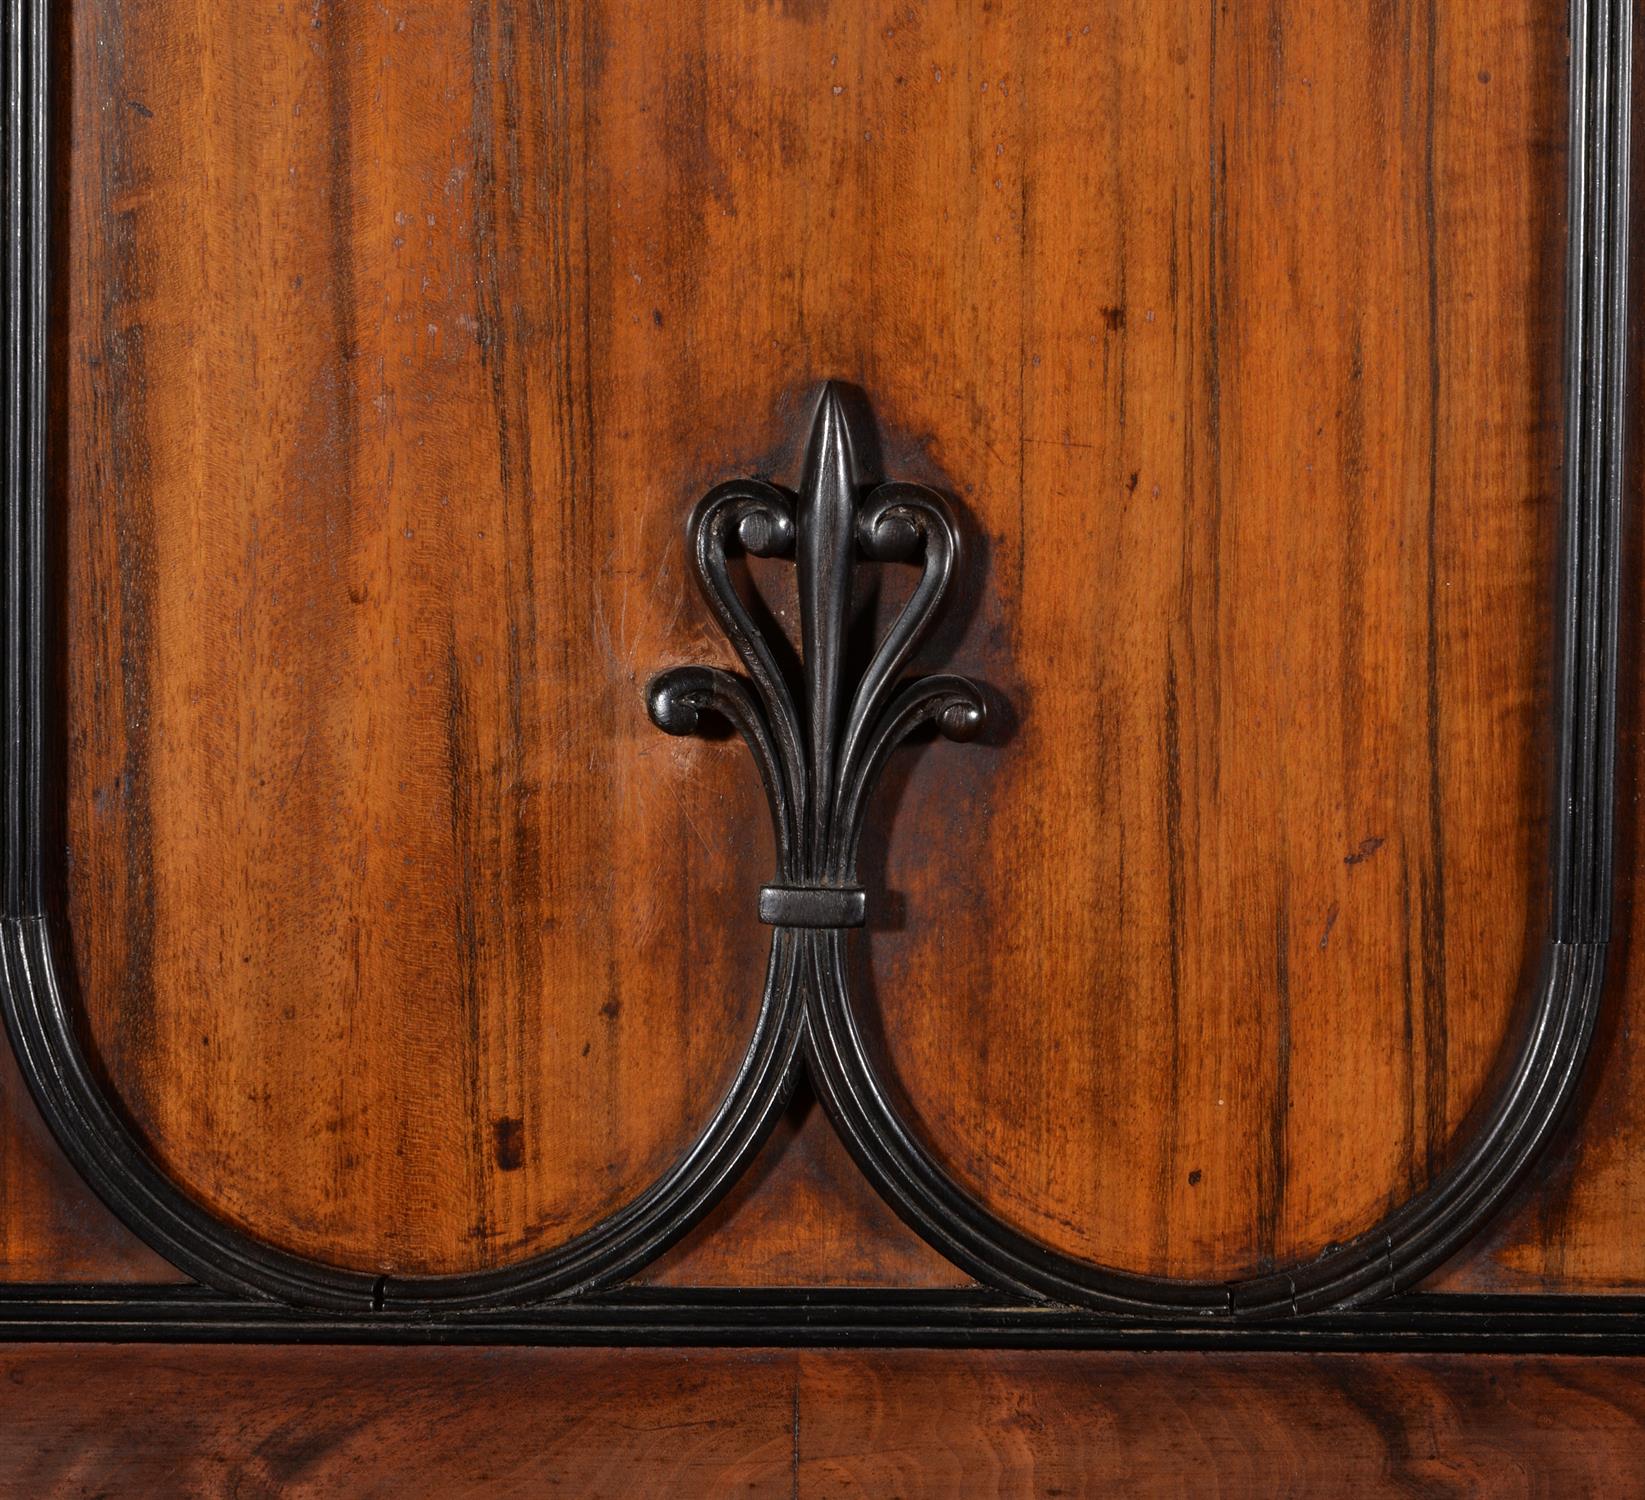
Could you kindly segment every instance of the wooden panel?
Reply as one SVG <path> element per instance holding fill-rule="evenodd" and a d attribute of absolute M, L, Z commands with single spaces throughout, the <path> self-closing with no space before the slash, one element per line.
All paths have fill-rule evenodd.
<path fill-rule="evenodd" d="M 0 1034 L 0 1282 L 177 1282 L 185 1279 L 133 1236 L 100 1204 L 64 1158 L 27 1095 L 9 1044 Z"/>
<path fill-rule="evenodd" d="M 1605 1000 L 1581 1094 L 1555 1145 L 1494 1226 L 1428 1283 L 1435 1290 L 1538 1293 L 1640 1293 L 1645 1287 L 1645 1040 L 1637 1019 L 1645 1010 L 1645 970 L 1639 958 L 1641 899 L 1645 892 L 1645 865 L 1640 860 L 1639 809 L 1645 785 L 1645 741 L 1640 734 L 1641 686 L 1645 663 L 1639 648 L 1642 541 L 1637 477 L 1629 509 L 1623 618 L 1627 623 L 1617 806 L 1617 897 Z M 1640 475 L 1640 434 L 1633 434 L 1632 474 Z M 1636 328 L 1633 369 L 1644 351 Z"/>
<path fill-rule="evenodd" d="M 1564 7 L 1278 0 L 1259 15 L 1191 4 L 849 7 L 773 5 L 246 4 L 228 25 L 180 4 L 88 0 L 72 9 L 66 312 L 70 916 L 87 1033 L 125 1106 L 181 1179 L 236 1220 L 324 1258 L 395 1271 L 490 1265 L 561 1239 L 637 1189 L 683 1145 L 726 1081 L 761 982 L 753 897 L 771 856 L 741 750 L 662 740 L 644 721 L 639 686 L 654 667 L 719 654 L 685 582 L 679 525 L 692 498 L 723 476 L 790 466 L 814 382 L 836 375 L 870 393 L 887 471 L 951 488 L 977 541 L 943 656 L 990 682 L 1009 711 L 999 742 L 908 757 L 882 795 L 865 871 L 882 917 L 858 950 L 862 1002 L 933 1145 L 1000 1212 L 1059 1246 L 1139 1269 L 1221 1275 L 1282 1261 L 1358 1229 L 1430 1175 L 1501 1052 L 1540 926 L 1547 607 L 1556 478 Z M 746 1245 L 750 1268 L 831 1234 L 781 1212 Z"/>
<path fill-rule="evenodd" d="M 1558 7 L 1284 5 L 1244 17 L 1196 7 L 1122 7 L 1087 34 L 1050 17 L 1016 32 L 1033 64 L 999 62 L 1012 107 L 989 125 L 1002 236 L 995 325 L 969 359 L 982 419 L 963 432 L 923 411 L 990 538 L 980 620 L 955 659 L 998 641 L 999 683 L 1021 723 L 993 764 L 942 746 L 909 779 L 885 860 L 890 882 L 912 887 L 907 930 L 874 935 L 874 984 L 892 1051 L 929 1132 L 990 1200 L 1052 1243 L 1113 1262 L 1188 1275 L 1256 1270 L 1349 1235 L 1429 1177 L 1494 1064 L 1539 934 L 1548 530 L 1556 513 L 1563 11 Z M 957 306 L 971 282 L 958 275 L 929 327 L 972 326 Z M 912 144 L 902 160 L 905 204 L 922 169 Z M 958 227 L 933 258 L 959 264 Z"/>
<path fill-rule="evenodd" d="M 857 1168 L 816 1101 L 805 1092 L 794 1102 L 753 1164 L 729 1194 L 692 1232 L 634 1279 L 645 1284 L 679 1287 L 728 1286 L 791 1287 L 822 1286 L 923 1287 L 972 1285 L 971 1279 L 902 1224 Z"/>
<path fill-rule="evenodd" d="M 19 1348 L 0 1357 L 0 1484 L 17 1496 L 196 1496 L 543 1495 L 953 1496 L 1134 1495 L 1315 1496 L 1445 1493 L 1499 1496 L 1633 1493 L 1645 1480 L 1637 1433 L 1645 1414 L 1645 1369 L 1638 1360 L 1376 1357 L 750 1353 Z"/>
<path fill-rule="evenodd" d="M 644 409 L 611 389 L 613 289 L 630 285 L 589 216 L 581 119 L 590 102 L 580 33 L 539 10 L 531 21 L 462 8 L 252 5 L 225 21 L 187 6 L 94 4 L 75 5 L 68 240 L 68 448 L 70 697 L 71 917 L 89 1032 L 128 1109 L 178 1175 L 232 1217 L 313 1254 L 373 1268 L 466 1269 L 564 1239 L 640 1189 L 676 1155 L 724 1086 L 757 1001 L 764 959 L 750 896 L 721 915 L 726 892 L 752 892 L 768 863 L 758 803 L 737 748 L 672 745 L 645 722 L 638 680 L 671 644 L 697 638 L 676 540 L 685 473 L 654 470 Z"/>

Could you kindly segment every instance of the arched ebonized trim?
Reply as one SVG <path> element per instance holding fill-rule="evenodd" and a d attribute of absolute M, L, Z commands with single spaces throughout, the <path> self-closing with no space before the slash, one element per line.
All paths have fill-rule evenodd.
<path fill-rule="evenodd" d="M 628 1277 L 686 1232 L 734 1181 L 767 1134 L 786 1101 L 800 1035 L 794 943 L 780 933 L 774 941 L 762 1005 L 736 1075 L 696 1141 L 648 1190 L 588 1231 L 554 1250 L 490 1272 L 409 1278 L 380 1277 L 295 1256 L 219 1220 L 162 1170 L 105 1094 L 77 1036 L 51 907 L 47 846 L 55 786 L 50 625 L 53 617 L 47 444 L 50 166 L 48 0 L 4 0 L 6 189 L 4 342 L 5 406 L 4 712 L 0 962 L 0 1003 L 22 1073 L 48 1125 L 77 1170 L 120 1218 L 162 1256 L 196 1279 L 229 1294 L 339 1311 L 459 1311 L 585 1292 Z"/>

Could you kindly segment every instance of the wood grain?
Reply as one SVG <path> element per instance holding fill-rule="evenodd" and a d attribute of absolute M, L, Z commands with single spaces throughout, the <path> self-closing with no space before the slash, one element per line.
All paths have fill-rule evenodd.
<path fill-rule="evenodd" d="M 1186 7 L 1129 8 L 1091 31 L 1024 27 L 1035 70 L 1019 73 L 997 160 L 1017 164 L 1004 265 L 1018 295 L 993 298 L 985 425 L 942 437 L 942 460 L 987 528 L 990 566 L 973 632 L 955 658 L 998 640 L 999 685 L 1021 722 L 991 765 L 944 746 L 910 776 L 884 859 L 890 882 L 911 887 L 907 931 L 874 936 L 873 983 L 892 1052 L 927 1130 L 979 1190 L 1023 1226 L 1072 1251 L 1153 1271 L 1215 1275 L 1270 1267 L 1361 1228 L 1432 1174 L 1501 1052 L 1540 923 L 1547 529 L 1555 515 L 1561 10 L 1282 5 L 1244 18 Z M 918 143 L 908 143 L 902 180 L 917 203 Z"/>
<path fill-rule="evenodd" d="M 1313 1356 L 1190 1356 L 402 1350 L 34 1349 L 0 1353 L 0 1494 L 38 1499 L 87 1495 L 258 1496 L 629 1496 L 1005 1496 L 1088 1495 L 1351 1496 L 1376 1495 L 1581 1496 L 1635 1493 L 1645 1480 L 1637 1433 L 1645 1414 L 1645 1366 L 1638 1360 Z"/>
<path fill-rule="evenodd" d="M 1645 536 L 1639 524 L 1642 433 L 1633 431 L 1628 464 L 1632 481 L 1624 544 L 1623 653 L 1616 844 L 1617 888 L 1604 1001 L 1582 1089 L 1554 1145 L 1492 1227 L 1429 1281 L 1435 1290 L 1466 1292 L 1636 1294 L 1645 1288 L 1645 1038 L 1637 1022 L 1645 1003 L 1645 971 L 1640 952 L 1645 866 L 1640 857 L 1639 809 L 1645 786 L 1645 740 L 1639 731 L 1645 663 L 1640 651 L 1641 580 L 1645 575 Z M 1630 354 L 1633 370 L 1644 369 L 1645 341 L 1637 319 Z M 1645 202 L 1645 190 L 1635 186 L 1635 220 Z"/>
<path fill-rule="evenodd" d="M 138 1240 L 97 1199 L 65 1159 L 27 1095 L 10 1044 L 0 1038 L 0 1282 L 178 1282 L 185 1278 Z"/>
<path fill-rule="evenodd" d="M 731 1286 L 788 1287 L 822 1286 L 920 1287 L 973 1285 L 972 1279 L 901 1223 L 856 1166 L 815 1099 L 802 1092 L 733 1191 L 688 1235 L 633 1279 L 644 1284 L 680 1287 Z"/>
<path fill-rule="evenodd" d="M 73 695 L 89 709 L 70 736 L 71 915 L 89 1033 L 128 1110 L 179 1176 L 236 1220 L 325 1258 L 384 1269 L 486 1266 L 568 1237 L 641 1189 L 680 1152 L 726 1083 L 759 994 L 763 960 L 752 895 L 767 864 L 757 795 L 734 748 L 671 745 L 645 722 L 639 681 L 674 639 L 695 640 L 678 545 L 679 478 L 655 496 L 640 408 L 600 403 L 614 273 L 588 222 L 582 127 L 593 61 L 560 15 L 425 8 L 252 6 L 230 25 L 181 5 L 146 10 L 77 6 L 70 246 L 69 595 Z"/>
<path fill-rule="evenodd" d="M 1006 710 L 992 746 L 938 746 L 901 760 L 877 808 L 866 871 L 879 917 L 859 952 L 860 1002 L 923 1132 L 961 1178 L 1012 1221 L 1068 1250 L 1147 1270 L 1223 1275 L 1279 1263 L 1363 1227 L 1435 1170 L 1510 1039 L 1541 923 L 1548 606 L 1557 465 L 1565 7 L 1553 1 L 1277 0 L 1259 9 L 1164 5 L 515 4 L 241 5 L 230 22 L 175 1 L 84 0 L 67 45 L 64 409 L 69 909 L 86 1034 L 123 1105 L 178 1177 L 231 1218 L 309 1254 L 391 1272 L 491 1265 L 563 1239 L 644 1186 L 707 1116 L 747 1032 L 764 962 L 752 902 L 771 855 L 742 750 L 662 740 L 643 719 L 640 684 L 656 667 L 723 655 L 684 577 L 680 523 L 708 484 L 745 471 L 791 475 L 809 391 L 827 375 L 860 385 L 880 415 L 883 469 L 950 489 L 973 542 L 955 624 L 930 653 L 986 679 Z M 745 1211 L 744 1275 L 854 1256 L 913 1275 L 901 1231 L 798 1192 L 780 1212 Z M 792 1180 L 828 1181 L 825 1148 L 800 1131 Z"/>

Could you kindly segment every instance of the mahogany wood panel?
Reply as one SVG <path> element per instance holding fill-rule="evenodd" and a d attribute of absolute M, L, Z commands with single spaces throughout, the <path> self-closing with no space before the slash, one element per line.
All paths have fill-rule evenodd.
<path fill-rule="evenodd" d="M 1023 388 L 999 464 L 953 460 L 989 521 L 991 578 L 982 609 L 1002 611 L 1004 687 L 1022 727 L 993 767 L 939 747 L 904 799 L 886 860 L 894 885 L 935 856 L 954 874 L 927 887 L 908 932 L 875 936 L 873 973 L 891 1047 L 929 1130 L 991 1199 L 1054 1243 L 1151 1270 L 1207 1274 L 1264 1267 L 1348 1234 L 1429 1175 L 1492 1067 L 1538 925 L 1547 531 L 1556 513 L 1562 17 L 1556 8 L 1282 6 L 1261 13 L 1140 7 L 1046 52 L 1005 153 L 1024 152 L 1012 345 Z"/>
<path fill-rule="evenodd" d="M 592 62 L 560 16 L 425 8 L 251 6 L 227 23 L 187 7 L 75 6 L 68 218 L 69 691 L 92 711 L 70 727 L 71 908 L 89 1030 L 127 1107 L 179 1174 L 233 1217 L 314 1254 L 381 1268 L 487 1265 L 586 1227 L 670 1161 L 726 1083 L 764 971 L 757 924 L 721 918 L 725 891 L 751 891 L 765 871 L 758 798 L 735 751 L 670 746 L 645 723 L 636 686 L 677 622 L 690 640 L 674 504 L 652 504 L 644 405 L 604 401 L 612 277 L 584 211 L 607 200 L 583 169 Z"/>
<path fill-rule="evenodd" d="M 100 1203 L 64 1157 L 28 1097 L 9 1044 L 0 1041 L 0 1282 L 176 1282 L 186 1279 L 133 1235 Z"/>
<path fill-rule="evenodd" d="M 902 1223 L 860 1172 L 809 1092 L 798 1096 L 747 1173 L 707 1217 L 683 1239 L 634 1279 L 641 1283 L 673 1287 L 749 1285 L 767 1287 L 846 1286 L 919 1287 L 971 1285 L 971 1279 Z"/>
<path fill-rule="evenodd" d="M 721 654 L 683 573 L 683 513 L 718 478 L 790 467 L 814 382 L 840 376 L 872 394 L 886 470 L 951 489 L 974 541 L 956 626 L 934 652 L 993 685 L 1008 721 L 992 748 L 922 750 L 882 792 L 860 992 L 925 1132 L 980 1195 L 1054 1244 L 1135 1268 L 1222 1275 L 1286 1259 L 1358 1229 L 1432 1173 L 1506 1043 L 1541 916 L 1548 611 L 1557 469 L 1565 61 L 1561 4 L 1277 0 L 1257 13 L 1189 4 L 676 5 L 245 4 L 228 24 L 182 4 L 83 0 L 64 46 L 63 415 L 71 925 L 87 1032 L 123 1104 L 181 1179 L 233 1218 L 310 1254 L 393 1271 L 490 1265 L 564 1238 L 643 1186 L 706 1116 L 746 1033 L 764 962 L 752 904 L 771 854 L 740 748 L 663 740 L 645 723 L 639 686 L 655 667 Z M 841 1235 L 812 1194 L 747 1238 L 746 1269 L 827 1259 Z M 802 1130 L 793 1174 L 825 1184 L 834 1169 Z M 891 1225 L 864 1265 L 917 1265 Z"/>
<path fill-rule="evenodd" d="M 1633 495 L 1626 549 L 1624 620 L 1632 623 L 1626 640 L 1617 808 L 1617 897 L 1604 1007 L 1579 1103 L 1560 1138 L 1494 1228 L 1429 1283 L 1438 1290 L 1592 1294 L 1640 1292 L 1645 1286 L 1645 1045 L 1638 1019 L 1645 1010 L 1645 971 L 1639 952 L 1641 899 L 1645 892 L 1645 866 L 1640 863 L 1639 806 L 1645 783 L 1645 740 L 1641 736 L 1640 582 L 1645 575 L 1645 534 L 1638 523 L 1641 434 L 1635 431 L 1632 444 Z M 1638 371 L 1642 342 L 1636 319 L 1631 358 Z M 1644 199 L 1636 191 L 1635 218 Z"/>
<path fill-rule="evenodd" d="M 258 1496 L 543 1495 L 954 1496 L 1136 1495 L 1301 1496 L 1395 1495 L 1572 1496 L 1634 1493 L 1645 1481 L 1637 1428 L 1645 1416 L 1645 1366 L 1640 1361 L 1372 1356 L 1170 1356 L 902 1353 L 897 1354 L 26 1348 L 0 1353 L 0 1493 L 40 1499 L 90 1495 Z"/>

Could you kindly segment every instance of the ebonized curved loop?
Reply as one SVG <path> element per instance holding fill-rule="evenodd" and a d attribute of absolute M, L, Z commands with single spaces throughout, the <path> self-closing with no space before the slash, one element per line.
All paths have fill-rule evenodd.
<path fill-rule="evenodd" d="M 234 1295 L 337 1310 L 419 1310 L 434 1314 L 539 1300 L 601 1288 L 631 1275 L 683 1235 L 736 1180 L 781 1113 L 793 1081 L 801 1018 L 794 944 L 781 932 L 773 945 L 764 1000 L 739 1070 L 711 1120 L 684 1155 L 640 1196 L 567 1244 L 494 1271 L 442 1276 L 378 1277 L 296 1256 L 224 1222 L 193 1200 L 158 1166 L 107 1098 L 85 1058 L 62 987 L 51 925 L 45 917 L 7 917 L 0 937 L 7 1027 L 41 1113 L 80 1173 L 124 1221 L 172 1264 L 206 1284 Z"/>
<path fill-rule="evenodd" d="M 9 297 L 0 352 L 13 397 L 3 411 L 7 479 L 4 562 L 0 585 L 5 641 L 0 820 L 0 1008 L 24 1077 L 47 1125 L 78 1172 L 132 1230 L 181 1271 L 231 1297 L 390 1317 L 447 1314 L 585 1293 L 628 1277 L 685 1233 L 740 1174 L 782 1110 L 797 1067 L 802 1025 L 797 944 L 782 930 L 774 937 L 762 1004 L 738 1070 L 710 1119 L 680 1158 L 646 1190 L 591 1229 L 553 1250 L 492 1271 L 454 1276 L 380 1277 L 291 1254 L 214 1216 L 161 1168 L 103 1089 L 76 1032 L 61 922 L 52 916 L 46 850 L 58 757 L 51 699 L 50 631 L 55 601 L 46 461 L 48 265 L 48 40 L 46 7 L 38 0 L 6 0 L 4 27 L 9 59 L 4 135 L 9 180 L 17 190 L 4 231 Z M 723 488 L 703 502 L 694 531 L 704 591 L 715 594 L 727 632 L 747 646 L 750 671 L 769 686 L 777 673 L 744 610 L 739 613 L 723 562 L 730 526 L 745 550 L 778 553 L 793 546 L 793 519 L 784 495 L 749 482 Z M 691 669 L 658 685 L 651 706 L 662 724 L 684 733 L 704 708 L 726 716 L 750 739 L 779 827 L 793 827 L 782 755 L 749 688 L 727 673 Z"/>
<path fill-rule="evenodd" d="M 1081 1261 L 1015 1230 L 960 1185 L 905 1122 L 866 1045 L 851 1005 L 842 928 L 817 924 L 791 930 L 801 956 L 806 1062 L 824 1106 L 864 1172 L 897 1212 L 936 1248 L 993 1289 L 1125 1317 L 1272 1319 L 1349 1306 L 1411 1286 L 1472 1235 L 1520 1178 L 1571 1099 L 1592 1032 L 1600 994 L 1608 908 L 1619 513 L 1621 271 L 1613 265 L 1604 295 L 1588 299 L 1594 312 L 1573 331 L 1572 362 L 1593 362 L 1586 378 L 1609 394 L 1593 408 L 1599 436 L 1579 425 L 1569 433 L 1562 706 L 1559 729 L 1562 798 L 1556 824 L 1556 909 L 1532 1023 L 1489 1114 L 1450 1167 L 1377 1225 L 1312 1259 L 1281 1272 L 1221 1282 L 1147 1275 Z M 895 685 L 942 599 L 959 552 L 953 524 L 940 498 L 917 485 L 882 484 L 854 511 L 850 500 L 851 448 L 839 400 L 825 388 L 814 422 L 798 516 L 801 591 L 809 712 L 804 780 L 812 804 L 799 821 L 825 830 L 821 853 L 802 833 L 804 873 L 830 889 L 851 886 L 868 797 L 889 753 L 922 723 L 933 722 L 953 739 L 970 738 L 984 724 L 984 700 L 969 680 L 944 674 Z M 921 581 L 864 670 L 842 727 L 836 728 L 840 650 L 819 638 L 819 624 L 843 637 L 853 560 L 838 543 L 844 518 L 854 514 L 859 549 L 874 559 L 923 559 Z M 1609 196 L 1599 212 L 1619 215 L 1622 202 Z M 820 547 L 807 532 L 821 524 L 830 540 Z M 1580 177 L 1573 198 L 1586 207 Z"/>
<path fill-rule="evenodd" d="M 795 806 L 790 795 L 791 778 L 783 763 L 778 745 L 746 682 L 727 671 L 704 667 L 680 667 L 657 675 L 647 687 L 647 708 L 654 725 L 673 736 L 688 736 L 697 732 L 703 711 L 717 713 L 739 731 L 755 757 L 766 793 L 776 836 L 779 868 L 784 879 L 794 875 L 798 835 Z"/>
<path fill-rule="evenodd" d="M 920 580 L 874 654 L 853 696 L 842 740 L 839 776 L 842 793 L 849 792 L 855 781 L 872 777 L 866 770 L 859 779 L 857 764 L 865 737 L 872 736 L 877 716 L 899 675 L 931 628 L 960 558 L 959 536 L 945 502 L 932 489 L 903 482 L 884 482 L 868 495 L 858 516 L 856 529 L 859 546 L 866 557 L 881 561 L 911 560 L 924 552 Z"/>
<path fill-rule="evenodd" d="M 12 918 L 2 930 L 6 1019 L 21 1065 L 44 1117 L 82 1175 L 124 1220 L 166 1259 L 204 1283 L 233 1294 L 324 1308 L 445 1312 L 537 1300 L 604 1287 L 633 1273 L 687 1231 L 739 1175 L 780 1114 L 792 1081 L 800 1024 L 795 947 L 780 936 L 773 946 L 765 996 L 748 1049 L 712 1120 L 684 1155 L 643 1194 L 588 1231 L 556 1249 L 494 1271 L 445 1276 L 378 1277 L 296 1256 L 225 1223 L 194 1201 L 156 1164 L 106 1098 L 84 1055 L 60 981 L 52 927 L 44 917 Z"/>
<path fill-rule="evenodd" d="M 794 704 L 771 646 L 757 625 L 730 575 L 728 556 L 733 533 L 744 550 L 758 556 L 786 556 L 792 553 L 797 535 L 790 499 L 773 485 L 752 479 L 725 483 L 708 492 L 693 510 L 687 529 L 693 567 L 699 588 L 727 639 L 743 663 L 764 711 L 783 777 L 786 804 L 798 806 L 803 795 L 801 730 Z"/>
<path fill-rule="evenodd" d="M 1085 1262 L 1057 1251 L 1009 1226 L 956 1182 L 904 1122 L 871 1058 L 848 999 L 842 932 L 806 934 L 807 1060 L 819 1095 L 859 1165 L 888 1202 L 932 1245 L 983 1282 L 1000 1290 L 1128 1317 L 1230 1316 L 1265 1320 L 1354 1305 L 1410 1287 L 1462 1245 L 1510 1191 L 1545 1141 L 1575 1086 L 1597 1009 L 1604 945 L 1555 945 L 1549 957 L 1539 1023 L 1527 1039 L 1492 1116 L 1457 1163 L 1397 1211 L 1355 1238 L 1285 1272 L 1221 1282 L 1144 1275 Z"/>
<path fill-rule="evenodd" d="M 494 1271 L 427 1277 L 379 1277 L 293 1255 L 210 1214 L 160 1168 L 103 1092 L 75 1031 L 52 926 L 46 915 L 11 910 L 0 929 L 4 1016 L 23 1073 L 46 1121 L 83 1177 L 130 1227 L 175 1266 L 222 1292 L 316 1308 L 449 1313 L 591 1291 L 624 1279 L 658 1255 L 697 1222 L 738 1177 L 779 1116 L 792 1086 L 801 1028 L 796 946 L 784 932 L 774 939 L 762 1005 L 738 1071 L 710 1120 L 684 1154 L 640 1196 L 560 1247 Z M 677 735 L 694 731 L 704 710 L 719 713 L 743 733 L 759 765 L 781 847 L 792 847 L 793 814 L 777 749 L 748 685 L 728 672 L 686 667 L 654 681 L 647 706 L 658 725 Z M 20 557 L 33 564 L 13 576 L 7 616 L 13 644 L 40 628 L 44 600 L 43 495 L 15 521 Z M 43 788 L 42 757 L 7 765 L 18 795 L 38 814 Z M 34 734 L 45 717 L 39 656 L 22 653 L 34 666 L 24 687 Z M 43 888 L 39 870 L 14 869 L 23 890 Z"/>
<path fill-rule="evenodd" d="M 856 879 L 855 863 L 868 798 L 888 755 L 922 724 L 933 723 L 944 737 L 961 743 L 975 738 L 986 724 L 986 704 L 975 684 L 962 677 L 944 674 L 919 678 L 907 684 L 877 720 L 858 747 L 858 758 L 847 762 L 841 793 L 836 803 L 831 824 L 827 874 L 831 880 L 850 882 Z"/>

